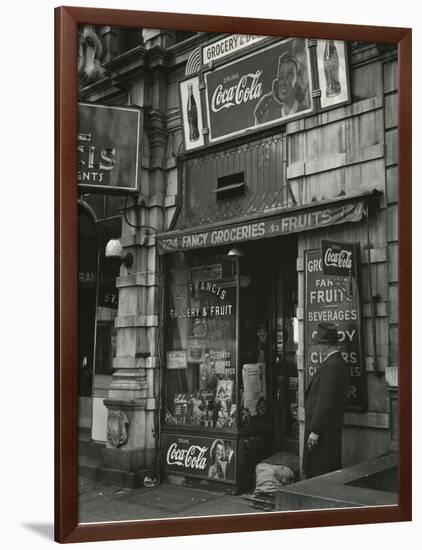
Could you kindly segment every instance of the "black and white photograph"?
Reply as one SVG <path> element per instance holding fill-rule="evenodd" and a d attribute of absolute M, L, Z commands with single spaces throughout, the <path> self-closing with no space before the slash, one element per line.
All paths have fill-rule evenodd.
<path fill-rule="evenodd" d="M 80 25 L 78 31 L 78 310 L 78 425 L 79 523 L 88 523 L 398 505 L 398 323 L 397 46 L 377 43 L 158 29 Z"/>

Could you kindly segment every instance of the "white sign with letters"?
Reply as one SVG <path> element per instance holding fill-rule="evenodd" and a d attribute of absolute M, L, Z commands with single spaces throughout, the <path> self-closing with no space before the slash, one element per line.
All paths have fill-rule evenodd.
<path fill-rule="evenodd" d="M 268 36 L 256 35 L 233 34 L 210 44 L 204 47 L 202 51 L 203 65 L 217 60 L 241 50 L 246 47 L 263 40 Z"/>

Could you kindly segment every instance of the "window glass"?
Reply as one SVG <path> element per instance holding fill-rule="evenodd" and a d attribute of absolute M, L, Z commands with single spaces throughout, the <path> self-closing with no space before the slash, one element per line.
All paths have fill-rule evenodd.
<path fill-rule="evenodd" d="M 191 254 L 176 253 L 169 255 L 166 313 L 167 322 L 166 337 L 166 416 L 165 420 L 167 424 L 227 430 L 235 429 L 237 410 L 235 381 L 236 377 L 236 297 L 235 262 L 226 256 L 204 257 L 201 253 Z"/>

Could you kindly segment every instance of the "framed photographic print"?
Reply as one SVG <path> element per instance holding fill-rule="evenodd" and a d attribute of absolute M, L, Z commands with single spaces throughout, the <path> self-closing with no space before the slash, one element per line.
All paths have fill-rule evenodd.
<path fill-rule="evenodd" d="M 411 281 L 411 29 L 62 7 L 56 12 L 56 541 L 71 542 L 411 520 L 411 338 L 410 327 Z"/>

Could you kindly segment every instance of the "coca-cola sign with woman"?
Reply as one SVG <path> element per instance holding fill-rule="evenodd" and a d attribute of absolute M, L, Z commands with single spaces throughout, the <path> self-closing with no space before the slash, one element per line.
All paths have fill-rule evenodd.
<path fill-rule="evenodd" d="M 192 435 L 163 434 L 162 441 L 162 454 L 164 463 L 167 471 L 176 473 L 187 474 L 193 477 L 212 479 L 231 482 L 235 482 L 236 454 L 236 444 L 235 440 L 216 439 L 208 437 L 200 437 Z"/>
<path fill-rule="evenodd" d="M 244 132 L 287 120 L 312 111 L 310 63 L 306 39 L 288 39 L 264 48 L 205 73 L 206 93 L 206 105 L 208 116 L 210 142 L 218 141 Z"/>

